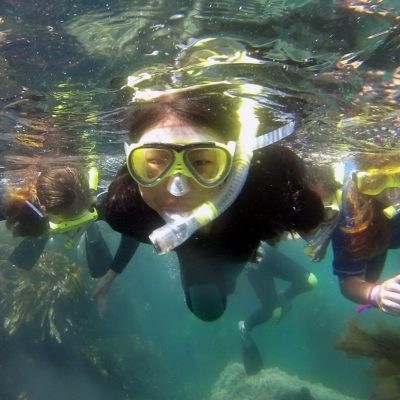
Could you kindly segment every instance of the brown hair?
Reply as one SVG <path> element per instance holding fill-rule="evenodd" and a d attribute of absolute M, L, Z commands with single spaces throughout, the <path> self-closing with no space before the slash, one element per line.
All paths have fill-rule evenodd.
<path fill-rule="evenodd" d="M 55 214 L 63 218 L 71 218 L 80 214 L 92 204 L 92 194 L 85 174 L 81 169 L 73 167 L 55 167 L 44 171 L 37 177 L 31 177 L 29 181 L 23 186 L 6 189 L 3 205 L 3 211 L 6 218 L 6 225 L 16 236 L 38 236 L 44 233 L 47 229 L 47 223 L 34 212 L 32 206 L 44 214 L 49 213 Z"/>
<path fill-rule="evenodd" d="M 180 92 L 162 94 L 150 101 L 134 103 L 127 117 L 127 125 L 129 138 L 132 142 L 137 141 L 144 132 L 167 118 L 173 117 L 184 124 L 208 128 L 212 130 L 223 137 L 227 140 L 237 140 L 239 133 L 239 121 L 233 117 L 235 111 L 239 106 L 239 99 L 227 96 L 222 93 L 216 92 L 211 92 L 184 91 Z"/>
<path fill-rule="evenodd" d="M 66 218 L 71 218 L 76 216 L 89 208 L 92 203 L 92 194 L 90 190 L 88 180 L 85 174 L 81 169 L 69 167 L 50 169 L 42 173 L 38 178 L 36 186 L 37 196 L 40 203 L 45 212 L 53 214 Z"/>
<path fill-rule="evenodd" d="M 373 197 L 362 194 L 358 189 L 355 183 L 351 181 L 347 185 L 343 193 L 343 199 L 342 203 L 346 214 L 344 222 L 340 225 L 340 229 L 346 236 L 346 244 L 347 250 L 357 259 L 368 259 L 378 254 L 388 247 L 390 238 L 390 233 L 389 220 L 382 214 L 382 207 Z M 391 153 L 384 154 L 368 153 L 362 153 L 357 156 L 355 160 L 359 170 L 363 170 L 385 168 L 395 165 L 400 165 L 400 155 Z"/>
<path fill-rule="evenodd" d="M 308 182 L 313 190 L 318 193 L 323 201 L 327 197 L 331 197 L 335 195 L 337 190 L 341 188 L 341 186 L 335 179 L 334 172 L 333 168 L 331 164 L 314 164 L 306 164 L 307 172 L 307 176 Z"/>

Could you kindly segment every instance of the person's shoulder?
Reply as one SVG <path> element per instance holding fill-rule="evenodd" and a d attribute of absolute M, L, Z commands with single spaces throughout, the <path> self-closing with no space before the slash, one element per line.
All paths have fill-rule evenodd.
<path fill-rule="evenodd" d="M 156 212 L 146 205 L 140 194 L 138 185 L 133 181 L 125 165 L 119 171 L 109 187 L 106 199 L 104 203 L 104 219 L 114 230 L 121 233 L 135 238 L 139 241 L 146 241 L 148 236 L 155 227 L 159 226 L 161 217 L 157 217 Z"/>
<path fill-rule="evenodd" d="M 108 200 L 109 202 L 110 196 L 114 196 L 118 197 L 123 196 L 125 197 L 128 193 L 132 193 L 136 192 L 137 186 L 131 177 L 125 164 L 118 170 L 117 174 L 110 184 L 108 190 L 107 202 Z"/>
<path fill-rule="evenodd" d="M 138 195 L 138 188 L 131 178 L 125 165 L 119 170 L 119 171 L 108 187 L 107 194 L 102 203 L 105 211 L 105 216 L 106 220 L 116 218 L 120 218 L 120 214 L 125 214 L 133 211 L 133 205 L 138 203 L 134 200 Z"/>

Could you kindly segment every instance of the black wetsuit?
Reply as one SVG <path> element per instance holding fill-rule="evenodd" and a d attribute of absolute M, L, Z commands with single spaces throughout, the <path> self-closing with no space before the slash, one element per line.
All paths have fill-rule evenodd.
<path fill-rule="evenodd" d="M 259 264 L 250 264 L 246 271 L 249 282 L 260 302 L 260 307 L 255 310 L 245 321 L 245 327 L 249 332 L 255 327 L 266 322 L 272 317 L 274 310 L 278 307 L 283 307 L 296 296 L 311 289 L 312 287 L 308 280 L 310 273 L 307 269 L 282 253 L 273 246 L 264 245 L 265 254 Z M 291 283 L 284 292 L 278 293 L 275 282 L 275 278 Z"/>
<path fill-rule="evenodd" d="M 202 320 L 214 320 L 222 314 L 226 306 L 226 296 L 234 291 L 236 278 L 259 245 L 261 240 L 273 238 L 283 231 L 294 230 L 307 230 L 316 227 L 323 219 L 323 205 L 317 194 L 307 187 L 304 177 L 304 166 L 300 159 L 289 149 L 274 145 L 255 151 L 247 179 L 241 192 L 233 205 L 213 221 L 206 231 L 200 230 L 175 249 L 179 260 L 182 284 L 188 307 Z M 131 179 L 124 165 L 110 186 L 105 207 L 105 219 L 113 229 L 133 238 L 140 242 L 149 243 L 149 233 L 165 224 L 161 217 L 142 200 L 137 184 Z"/>

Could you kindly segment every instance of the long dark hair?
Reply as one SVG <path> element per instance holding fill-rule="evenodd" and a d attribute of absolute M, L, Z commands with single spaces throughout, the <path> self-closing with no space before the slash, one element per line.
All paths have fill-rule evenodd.
<path fill-rule="evenodd" d="M 235 113 L 239 106 L 240 102 L 239 98 L 229 97 L 225 93 L 213 92 L 182 91 L 163 94 L 149 101 L 134 103 L 127 115 L 126 122 L 129 138 L 132 142 L 137 141 L 144 132 L 167 118 L 173 117 L 184 125 L 198 126 L 210 129 L 223 137 L 227 140 L 237 140 L 239 133 L 239 120 L 235 117 Z"/>

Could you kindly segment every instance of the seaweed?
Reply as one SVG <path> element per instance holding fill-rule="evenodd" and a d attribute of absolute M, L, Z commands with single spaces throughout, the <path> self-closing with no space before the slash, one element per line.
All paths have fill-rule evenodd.
<path fill-rule="evenodd" d="M 0 298 L 0 309 L 3 321 L 3 326 L 9 335 L 14 335 L 20 328 L 28 326 L 39 333 L 42 341 L 47 335 L 55 338 L 58 342 L 62 342 L 62 335 L 74 328 L 75 308 L 84 291 L 79 266 L 61 254 L 49 251 L 44 251 L 33 271 L 27 271 L 3 264 L 3 280 L 6 280 Z"/>
<path fill-rule="evenodd" d="M 373 359 L 373 365 L 372 372 L 374 379 L 374 391 L 371 398 L 375 400 L 394 400 L 400 398 L 400 329 L 380 322 L 374 332 L 370 332 L 365 328 L 360 326 L 355 320 L 348 321 L 347 331 L 344 337 L 334 343 L 335 347 L 343 351 L 350 357 L 367 357 Z"/>

